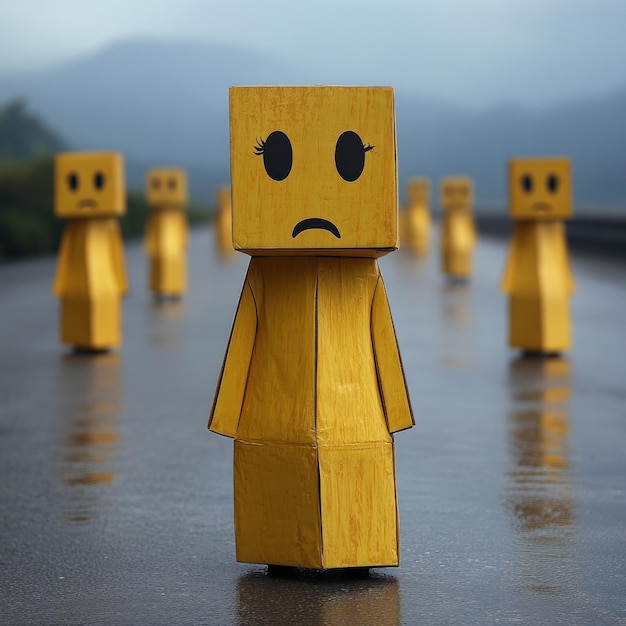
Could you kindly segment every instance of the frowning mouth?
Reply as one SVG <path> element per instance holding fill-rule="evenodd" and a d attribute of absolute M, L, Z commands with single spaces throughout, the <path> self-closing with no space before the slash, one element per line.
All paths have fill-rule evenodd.
<path fill-rule="evenodd" d="M 553 207 L 547 203 L 543 202 L 539 202 L 532 205 L 532 209 L 537 210 L 535 211 L 548 212 Z"/>
<path fill-rule="evenodd" d="M 95 200 L 88 198 L 84 198 L 86 199 L 81 199 L 78 203 L 79 208 L 90 207 L 94 208 L 98 206 L 97 202 Z"/>
<path fill-rule="evenodd" d="M 341 235 L 337 227 L 331 222 L 322 218 L 307 218 L 297 223 L 294 228 L 292 234 L 292 238 L 296 237 L 305 230 L 316 229 L 321 229 L 326 230 L 333 234 L 336 238 L 340 239 Z"/>

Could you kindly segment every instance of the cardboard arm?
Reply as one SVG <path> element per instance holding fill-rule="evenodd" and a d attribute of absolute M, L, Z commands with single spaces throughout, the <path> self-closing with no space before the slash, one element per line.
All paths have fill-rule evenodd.
<path fill-rule="evenodd" d="M 500 283 L 500 290 L 505 293 L 510 294 L 513 289 L 515 270 L 518 264 L 518 235 L 516 230 L 514 230 L 511 239 L 505 271 Z"/>
<path fill-rule="evenodd" d="M 559 239 L 561 256 L 562 258 L 563 268 L 566 284 L 566 293 L 571 294 L 575 293 L 576 289 L 576 285 L 570 256 L 569 255 L 566 234 L 566 229 L 565 225 L 562 221 L 559 225 Z"/>
<path fill-rule="evenodd" d="M 69 274 L 70 264 L 71 232 L 72 228 L 72 224 L 68 223 L 63 231 L 60 245 L 55 278 L 53 286 L 53 293 L 58 296 L 62 296 L 67 286 L 66 284 L 66 280 Z"/>
<path fill-rule="evenodd" d="M 145 252 L 150 256 L 154 255 L 156 252 L 156 244 L 155 240 L 156 236 L 155 224 L 155 220 L 151 211 L 147 217 L 143 244 Z"/>
<path fill-rule="evenodd" d="M 115 274 L 120 292 L 123 295 L 129 293 L 129 284 L 125 261 L 124 247 L 119 222 L 116 220 L 111 220 L 111 242 L 114 268 Z"/>
<path fill-rule="evenodd" d="M 257 313 L 253 294 L 249 284 L 246 280 L 240 299 L 226 353 L 222 367 L 209 420 L 208 428 L 212 431 L 228 437 L 235 437 L 242 408 L 250 364 L 256 335 L 257 323 Z"/>
<path fill-rule="evenodd" d="M 183 249 L 186 249 L 188 247 L 189 233 L 189 224 L 187 214 L 183 211 L 180 212 L 181 228 L 183 245 Z"/>
<path fill-rule="evenodd" d="M 409 428 L 414 425 L 414 419 L 408 393 L 393 323 L 382 276 L 380 276 L 375 289 L 371 314 L 371 331 L 379 388 L 389 431 L 391 433 Z"/>

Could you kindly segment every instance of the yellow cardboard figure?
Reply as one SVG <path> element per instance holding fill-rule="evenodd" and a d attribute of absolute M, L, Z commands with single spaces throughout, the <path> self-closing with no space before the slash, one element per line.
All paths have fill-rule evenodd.
<path fill-rule="evenodd" d="M 376 257 L 397 249 L 397 188 L 394 102 L 392 88 L 320 87 L 242 87 L 230 89 L 231 159 L 234 246 L 252 256 L 219 380 L 209 422 L 210 430 L 234 438 L 234 480 L 236 552 L 238 561 L 323 569 L 399 565 L 399 543 L 393 435 L 414 424 L 386 293 Z"/>
<path fill-rule="evenodd" d="M 122 240 L 117 217 L 126 213 L 126 202 L 122 156 L 117 153 L 86 153 L 77 152 L 57 154 L 55 165 L 55 215 L 67 219 L 60 247 L 56 277 L 53 290 L 61 299 L 61 341 L 81 350 L 105 350 L 121 345 L 121 296 L 128 292 L 128 285 Z"/>
<path fill-rule="evenodd" d="M 572 197 L 569 159 L 564 158 L 546 158 L 542 159 L 513 159 L 509 165 L 509 191 L 510 213 L 515 221 L 507 264 L 500 288 L 509 295 L 509 342 L 511 346 L 530 352 L 553 354 L 568 350 L 571 346 L 571 329 L 569 299 L 576 287 L 568 254 L 564 219 L 572 217 Z"/>
<path fill-rule="evenodd" d="M 150 169 L 147 175 L 147 202 L 151 209 L 147 220 L 144 238 L 144 246 L 150 260 L 149 287 L 156 296 L 179 297 L 185 293 L 187 286 L 186 253 L 188 238 L 188 224 L 184 207 L 188 201 L 186 172 L 177 168 Z"/>
<path fill-rule="evenodd" d="M 407 187 L 407 208 L 406 212 L 407 242 L 415 254 L 419 256 L 423 256 L 427 254 L 430 245 L 431 219 L 429 204 L 430 204 L 430 183 L 427 178 L 417 177 L 409 180 Z"/>
<path fill-rule="evenodd" d="M 220 255 L 225 258 L 230 257 L 234 254 L 232 235 L 231 193 L 229 187 L 219 187 L 217 193 L 217 211 L 215 223 L 215 232 L 217 240 L 217 245 Z"/>
<path fill-rule="evenodd" d="M 441 240 L 442 262 L 444 273 L 454 279 L 467 279 L 471 276 L 473 269 L 473 251 L 476 245 L 477 237 L 476 228 L 473 213 L 473 187 L 472 180 L 468 177 L 447 177 L 441 180 L 440 201 L 443 210 Z"/>

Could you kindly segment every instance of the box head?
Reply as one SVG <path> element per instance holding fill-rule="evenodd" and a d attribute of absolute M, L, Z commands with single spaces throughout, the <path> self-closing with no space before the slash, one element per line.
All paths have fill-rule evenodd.
<path fill-rule="evenodd" d="M 509 210 L 512 217 L 518 219 L 543 220 L 564 219 L 572 216 L 572 200 L 570 162 L 567 158 L 526 158 L 522 159 L 512 159 L 509 163 Z"/>
<path fill-rule="evenodd" d="M 407 185 L 407 205 L 428 204 L 430 199 L 430 183 L 428 179 L 423 177 L 415 177 L 410 179 Z"/>
<path fill-rule="evenodd" d="M 168 207 L 178 207 L 183 206 L 188 203 L 187 183 L 187 179 L 185 170 L 178 168 L 155 168 L 148 171 L 146 179 L 146 200 L 148 205 L 155 208 Z"/>
<path fill-rule="evenodd" d="M 468 211 L 472 209 L 474 200 L 473 195 L 473 182 L 471 178 L 466 176 L 457 176 L 453 177 L 444 177 L 440 183 L 440 203 L 444 212 L 448 212 L 457 210 Z"/>
<path fill-rule="evenodd" d="M 395 122 L 393 89 L 361 87 L 235 87 L 230 90 L 232 207 L 234 247 L 253 255 L 294 254 L 379 256 L 397 248 L 397 186 Z"/>
<path fill-rule="evenodd" d="M 71 152 L 57 154 L 55 158 L 55 214 L 60 217 L 69 218 L 85 218 L 119 216 L 126 212 L 126 198 L 122 155 L 114 152 Z"/>

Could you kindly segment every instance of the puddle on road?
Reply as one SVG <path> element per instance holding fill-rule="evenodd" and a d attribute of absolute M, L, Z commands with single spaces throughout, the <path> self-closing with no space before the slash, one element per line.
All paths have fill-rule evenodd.
<path fill-rule="evenodd" d="M 67 488 L 63 505 L 65 519 L 72 522 L 86 522 L 92 519 L 102 507 L 103 490 L 115 480 L 115 453 L 120 440 L 119 418 L 121 410 L 121 359 L 117 352 L 93 355 L 65 355 L 61 363 L 61 385 L 62 446 L 61 480 Z"/>
<path fill-rule="evenodd" d="M 567 359 L 518 358 L 510 363 L 509 383 L 513 409 L 509 415 L 509 448 L 514 468 L 509 472 L 504 501 L 521 553 L 520 566 L 524 569 L 518 580 L 525 581 L 526 590 L 543 594 L 560 595 L 571 588 L 575 525 L 575 502 L 572 495 L 569 454 L 570 424 L 568 403 L 572 392 L 570 385 L 570 363 Z"/>

